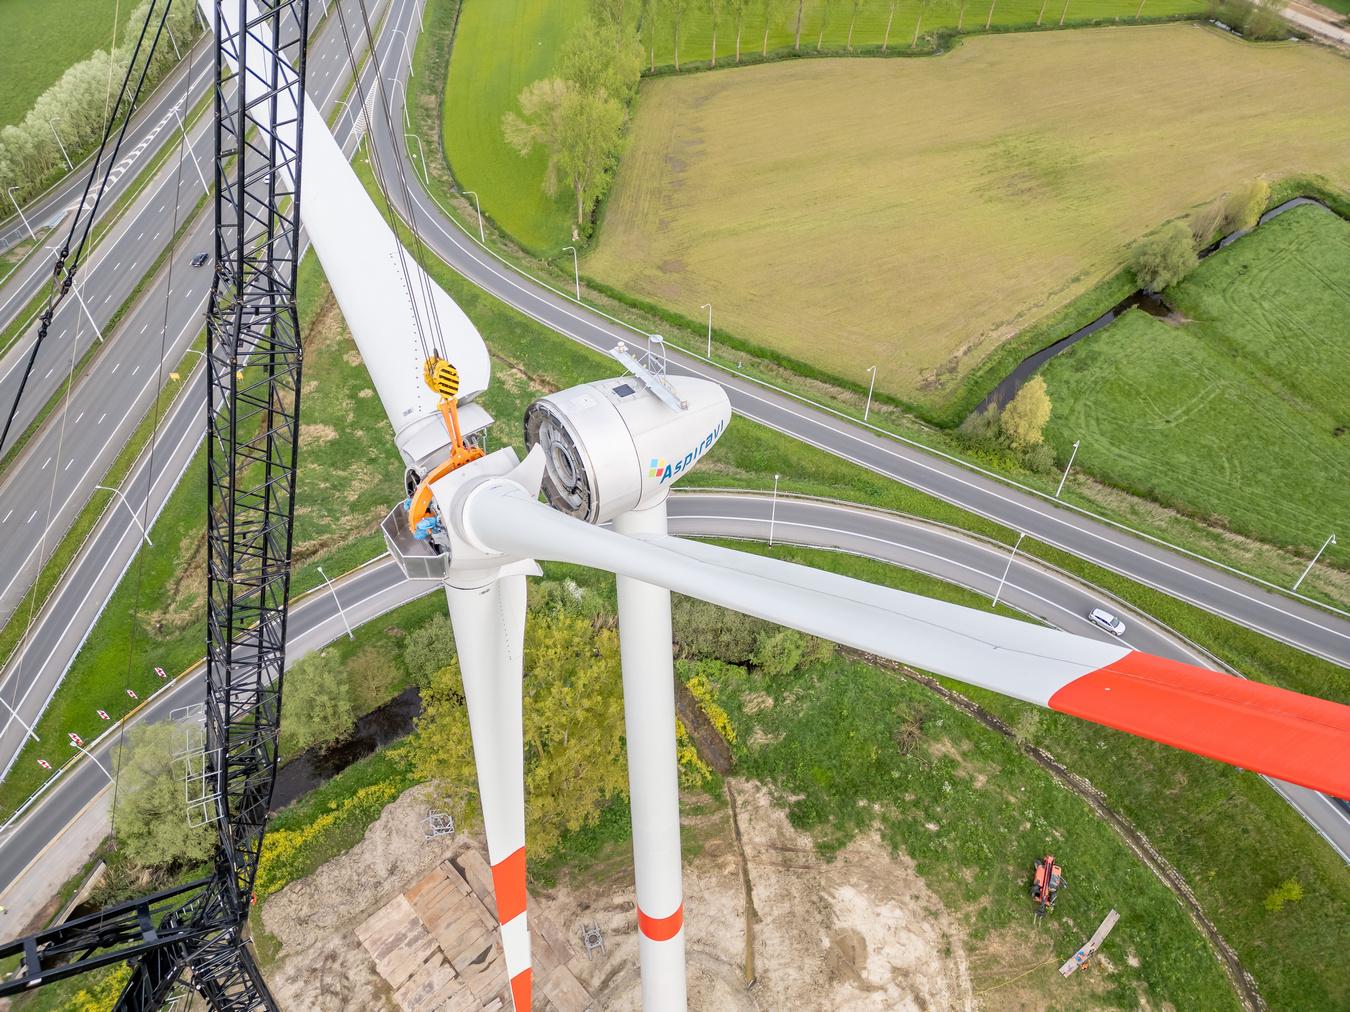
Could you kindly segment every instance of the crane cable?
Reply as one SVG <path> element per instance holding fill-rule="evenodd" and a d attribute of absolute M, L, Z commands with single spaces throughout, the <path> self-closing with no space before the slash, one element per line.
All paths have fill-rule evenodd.
<path fill-rule="evenodd" d="M 402 159 L 395 157 L 394 164 L 404 205 L 407 211 L 407 221 L 413 239 L 415 260 L 420 265 L 428 261 Z M 444 358 L 445 344 L 434 296 L 435 286 L 426 270 L 422 269 L 418 273 L 435 331 L 435 350 L 438 356 Z M 383 75 L 379 73 L 379 64 L 376 58 L 376 88 L 379 95 L 382 118 L 392 141 L 396 136 L 396 127 Z M 369 50 L 377 56 L 366 0 L 358 0 Z M 370 146 L 374 157 L 378 157 L 374 143 Z M 387 189 L 385 199 L 391 205 L 390 210 L 394 214 Z M 407 100 L 406 83 L 404 90 L 405 107 Z"/>
<path fill-rule="evenodd" d="M 155 34 L 107 164 L 102 171 L 97 192 L 87 214 L 82 214 L 89 200 L 89 194 L 113 130 L 114 116 L 107 120 L 99 147 L 67 234 L 54 264 L 45 308 L 40 317 L 39 328 L 0 437 L 0 450 L 5 446 L 35 362 L 47 335 L 55 311 L 71 290 L 100 204 L 108 185 L 108 181 L 142 90 L 173 1 L 166 0 Z M 136 45 L 128 61 L 114 111 L 121 107 L 159 0 L 151 0 Z M 71 245 L 83 217 L 84 228 L 72 257 Z"/>
<path fill-rule="evenodd" d="M 189 139 L 185 131 L 180 131 L 178 157 L 174 181 L 173 218 L 164 287 L 163 311 L 156 382 L 156 389 L 146 468 L 146 484 L 140 521 L 141 530 L 147 533 L 153 521 L 150 504 L 155 478 L 155 456 L 158 443 L 165 372 L 165 361 L 175 257 L 181 238 L 178 234 L 182 176 L 184 163 L 191 155 Z M 124 692 L 130 694 L 133 662 L 137 647 L 137 609 L 141 599 L 145 554 L 144 550 L 137 548 L 135 589 L 128 614 L 129 628 L 126 671 L 124 677 Z M 120 770 L 123 761 L 127 720 L 120 721 L 115 768 Z M 110 831 L 115 833 L 120 775 L 114 778 L 112 804 L 110 814 Z M 191 73 L 184 73 L 183 102 L 187 98 Z M 191 774 L 191 756 L 187 755 L 185 781 Z"/>
<path fill-rule="evenodd" d="M 398 264 L 408 296 L 414 325 L 424 358 L 429 359 L 435 350 L 429 343 L 417 301 L 413 296 L 413 286 L 404 248 L 398 240 L 396 222 L 387 198 L 384 202 L 389 227 L 394 233 Z M 348 25 L 343 0 L 338 0 L 336 6 L 347 57 L 361 114 L 365 115 L 366 95 Z M 387 192 L 373 141 L 370 146 L 372 168 L 382 194 Z M 377 51 L 371 50 L 371 57 L 375 62 L 377 77 L 379 68 Z M 368 121 L 367 132 L 371 128 Z"/>

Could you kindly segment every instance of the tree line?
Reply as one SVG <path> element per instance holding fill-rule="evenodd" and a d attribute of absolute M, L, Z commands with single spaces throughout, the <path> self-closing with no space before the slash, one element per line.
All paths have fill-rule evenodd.
<path fill-rule="evenodd" d="M 624 133 L 641 72 L 642 53 L 631 8 L 624 0 L 592 0 L 591 10 L 565 41 L 556 76 L 531 83 L 518 97 L 519 110 L 505 113 L 502 126 L 506 142 L 523 156 L 529 156 L 538 146 L 548 154 L 542 187 L 553 198 L 564 184 L 571 194 L 576 214 L 574 239 L 586 230 L 590 209 L 606 192 L 619 156 Z"/>
<path fill-rule="evenodd" d="M 178 60 L 178 53 L 186 54 L 201 32 L 193 3 L 176 3 L 171 6 L 165 32 L 152 55 L 144 51 L 136 57 L 126 97 L 117 104 L 117 93 L 130 63 L 152 0 L 143 0 L 128 17 L 118 36 L 122 41 L 109 50 L 101 50 L 68 68 L 37 100 L 21 122 L 0 129 L 0 188 L 19 187 L 14 196 L 22 203 L 39 193 L 66 164 L 63 152 L 75 163 L 96 147 L 108 122 L 117 122 L 127 114 L 135 80 L 150 62 L 141 100 Z M 146 50 L 159 22 L 158 8 L 147 31 Z"/>

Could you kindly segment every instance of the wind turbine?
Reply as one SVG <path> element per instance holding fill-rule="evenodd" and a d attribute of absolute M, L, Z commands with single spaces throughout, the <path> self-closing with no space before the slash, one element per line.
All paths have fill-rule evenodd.
<path fill-rule="evenodd" d="M 316 110 L 304 118 L 303 220 L 393 427 L 395 442 L 407 468 L 404 496 L 381 525 L 392 554 L 410 578 L 443 582 L 460 661 L 506 964 L 516 1012 L 530 1009 L 532 993 L 526 898 L 521 681 L 527 575 L 539 574 L 538 559 L 582 564 L 617 574 L 644 1007 L 680 1011 L 686 1004 L 670 608 L 672 590 L 1065 713 L 1332 794 L 1350 796 L 1350 707 L 1061 632 L 771 559 L 670 537 L 665 523 L 668 490 L 715 444 L 731 418 L 726 394 L 712 381 L 666 374 L 659 341 L 640 359 L 621 344 L 613 352 L 625 374 L 548 395 L 529 407 L 525 421 L 529 451 L 523 462 L 510 446 L 485 454 L 481 436 L 492 419 L 474 400 L 490 382 L 485 343 L 466 316 L 414 260 L 376 210 Z"/>

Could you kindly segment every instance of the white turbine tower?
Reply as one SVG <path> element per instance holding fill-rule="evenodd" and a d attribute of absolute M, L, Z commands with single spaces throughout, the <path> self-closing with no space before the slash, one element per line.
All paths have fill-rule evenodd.
<path fill-rule="evenodd" d="M 303 220 L 383 404 L 408 471 L 404 498 L 382 524 L 391 551 L 409 577 L 444 582 L 462 671 L 503 946 L 516 1012 L 530 1009 L 532 993 L 526 906 L 522 716 L 522 661 L 527 575 L 538 574 L 537 558 L 613 571 L 617 577 L 644 1007 L 681 1011 L 686 1003 L 669 593 L 675 591 L 1020 699 L 1328 793 L 1350 797 L 1350 707 L 1053 630 L 799 566 L 668 536 L 665 513 L 668 490 L 717 441 L 731 415 L 724 391 L 713 382 L 665 374 L 661 352 L 650 349 L 644 365 L 621 346 L 614 351 L 627 374 L 552 394 L 531 405 L 525 421 L 530 451 L 523 462 L 509 446 L 485 455 L 480 436 L 491 419 L 474 400 L 489 384 L 489 357 L 471 322 L 401 246 L 370 200 L 315 109 L 305 115 Z"/>

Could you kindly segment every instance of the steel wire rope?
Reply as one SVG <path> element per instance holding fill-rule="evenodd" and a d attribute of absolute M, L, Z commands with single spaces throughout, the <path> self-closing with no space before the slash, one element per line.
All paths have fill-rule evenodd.
<path fill-rule="evenodd" d="M 55 310 L 71 289 L 99 206 L 107 188 L 108 178 L 115 163 L 142 90 L 173 1 L 166 0 L 156 32 L 106 166 L 103 168 L 94 202 L 84 218 L 85 227 L 72 259 L 70 246 L 79 225 L 95 177 L 99 170 L 112 130 L 114 117 L 108 118 L 100 144 L 64 242 L 54 262 L 46 306 L 40 318 L 39 329 L 0 437 L 0 450 L 5 446 L 34 365 L 49 329 Z M 129 83 L 145 41 L 145 37 L 159 0 L 151 0 L 137 43 L 130 56 L 114 110 L 121 107 Z M 67 266 L 68 257 L 73 261 Z"/>
<path fill-rule="evenodd" d="M 71 361 L 65 384 L 64 398 L 61 411 L 61 420 L 58 432 L 58 442 L 46 516 L 38 548 L 35 582 L 29 593 L 29 612 L 23 635 L 18 646 L 14 682 L 15 688 L 14 705 L 5 700 L 6 707 L 12 715 L 5 725 L 6 729 L 16 718 L 33 739 L 38 740 L 35 730 L 19 717 L 15 705 L 21 704 L 17 694 L 28 649 L 31 645 L 31 636 L 39 591 L 37 583 L 40 579 L 45 556 L 47 537 L 50 531 L 57 480 L 61 470 L 60 461 L 64 454 L 64 436 L 70 400 L 73 389 L 83 318 L 77 313 L 71 349 Z M 48 294 L 48 307 L 44 314 L 38 337 L 34 344 L 24 376 L 16 395 L 4 433 L 8 433 L 24 391 L 24 386 L 50 322 L 53 308 L 53 293 L 56 287 L 55 275 L 60 271 L 62 262 L 68 249 L 70 237 L 74 233 L 79 216 L 77 211 L 76 217 L 72 220 L 66 243 L 54 268 L 52 286 Z M 155 7 L 157 0 L 152 0 L 141 35 L 130 59 L 118 100 L 119 107 L 125 95 L 125 87 L 129 79 Z M 99 150 L 99 154 L 86 181 L 84 200 L 86 198 L 110 131 L 110 122 L 105 128 L 104 137 Z M 144 80 L 144 72 L 123 125 L 123 136 Z M 159 37 L 158 32 L 143 69 L 147 69 Z M 164 7 L 165 18 L 171 5 L 171 0 Z M 100 187 L 100 192 L 106 184 L 106 169 L 105 177 Z M 0 447 L 4 442 L 4 435 L 0 435 Z M 121 139 L 120 135 L 116 146 L 120 147 Z M 113 157 L 118 153 L 115 146 Z"/>
<path fill-rule="evenodd" d="M 24 631 L 16 651 L 17 656 L 13 678 L 14 692 L 10 701 L 6 701 L 6 708 L 11 712 L 11 721 L 6 721 L 5 730 L 12 720 L 17 719 L 24 725 L 33 739 L 38 740 L 35 730 L 18 717 L 17 706 L 21 704 L 18 693 L 27 652 L 31 644 L 31 636 L 40 589 L 37 585 L 44 565 L 47 539 L 51 524 L 57 480 L 61 470 L 60 460 L 63 455 L 64 435 L 70 399 L 74 384 L 74 374 L 78 356 L 79 339 L 83 318 L 77 314 L 71 349 L 71 358 L 61 412 L 61 421 L 58 431 L 58 442 L 46 516 L 39 542 L 35 570 L 34 585 L 28 590 L 29 606 Z"/>
<path fill-rule="evenodd" d="M 399 267 L 409 299 L 414 325 L 424 358 L 430 358 L 434 349 L 429 345 L 406 261 L 406 253 L 398 237 L 396 219 L 386 198 L 385 211 L 389 226 L 394 236 Z M 336 6 L 348 62 L 362 115 L 365 115 L 366 97 L 349 30 L 343 2 L 339 1 Z M 372 140 L 370 147 L 372 168 L 382 195 L 387 192 L 375 146 Z M 378 53 L 372 49 L 371 56 L 374 62 L 377 78 L 379 70 Z M 371 127 L 367 116 L 367 133 Z"/>
<path fill-rule="evenodd" d="M 147 533 L 152 521 L 150 504 L 155 478 L 155 453 L 158 443 L 171 298 L 173 294 L 174 259 L 181 240 L 178 234 L 183 165 L 190 153 L 188 149 L 189 140 L 185 132 L 180 132 L 178 158 L 175 170 L 174 208 L 170 243 L 167 260 L 154 406 L 146 469 L 145 490 L 140 521 L 141 530 Z M 132 665 L 137 649 L 137 607 L 142 593 L 146 544 L 137 549 L 136 562 L 135 589 L 128 612 L 129 634 L 123 692 L 131 690 Z M 127 720 L 120 721 L 114 768 L 119 770 L 123 761 Z M 113 796 L 110 814 L 110 831 L 115 838 L 118 792 L 121 774 L 113 779 Z M 184 100 L 186 100 L 190 75 L 184 74 Z"/>
<path fill-rule="evenodd" d="M 419 267 L 417 272 L 433 325 L 436 353 L 444 357 L 445 343 L 434 295 L 434 283 L 422 264 L 428 259 L 417 221 L 416 207 L 413 201 L 401 158 L 394 157 L 394 163 L 404 203 L 408 210 L 408 226 L 413 239 L 415 261 Z M 379 97 L 382 119 L 391 139 L 397 136 L 391 106 L 384 85 L 367 7 L 366 0 L 357 0 L 361 12 L 368 46 L 375 64 L 376 89 Z M 379 160 L 377 145 L 372 141 L 371 155 L 374 162 Z M 384 189 L 385 201 L 390 204 L 390 214 L 394 213 L 387 189 Z M 404 89 L 405 105 L 407 100 L 406 84 Z"/>

